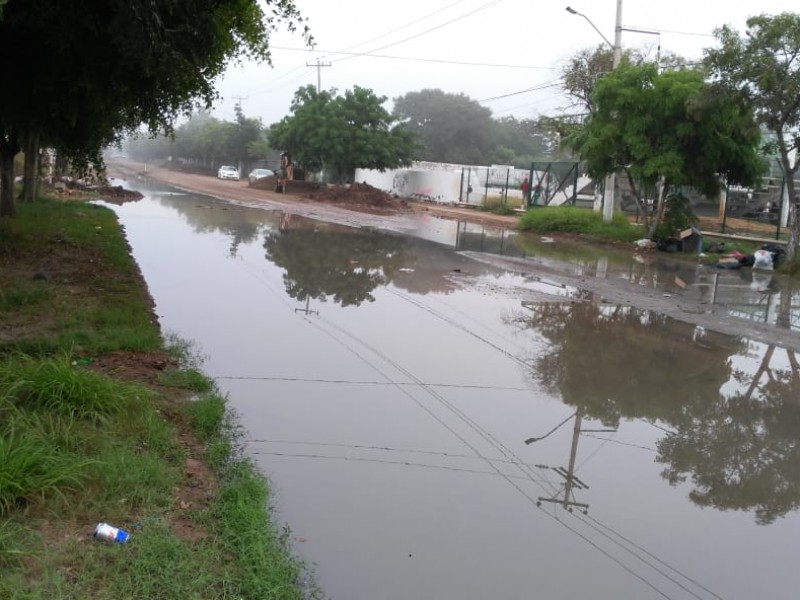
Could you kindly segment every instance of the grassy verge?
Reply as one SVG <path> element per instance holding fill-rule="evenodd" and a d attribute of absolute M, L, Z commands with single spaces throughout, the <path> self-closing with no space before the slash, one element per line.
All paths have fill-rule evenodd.
<path fill-rule="evenodd" d="M 604 222 L 601 214 L 593 211 L 574 207 L 549 207 L 545 208 L 533 208 L 529 210 L 521 217 L 519 225 L 520 230 L 543 233 L 564 232 L 580 234 L 604 240 L 624 242 L 631 242 L 642 237 L 642 231 L 630 223 L 624 215 L 616 212 L 611 222 Z"/>
<path fill-rule="evenodd" d="M 83 204 L 43 202 L 20 207 L 18 219 L 0 221 L 0 502 L 0 598 L 18 599 L 149 598 L 304 598 L 314 594 L 303 565 L 290 554 L 285 534 L 269 520 L 267 483 L 250 462 L 237 452 L 233 418 L 212 382 L 175 346 L 167 347 L 152 316 L 150 300 L 111 211 Z M 105 521 L 131 533 L 127 544 L 107 544 L 91 537 L 96 523 Z"/>

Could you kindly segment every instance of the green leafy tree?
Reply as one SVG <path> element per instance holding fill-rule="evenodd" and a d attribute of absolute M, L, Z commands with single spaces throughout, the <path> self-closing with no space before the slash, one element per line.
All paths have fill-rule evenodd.
<path fill-rule="evenodd" d="M 796 153 L 800 148 L 800 13 L 783 13 L 775 16 L 763 15 L 749 18 L 744 37 L 727 25 L 715 32 L 721 47 L 706 50 L 705 62 L 718 84 L 739 94 L 754 108 L 759 123 L 775 136 L 780 163 L 785 177 L 789 203 L 790 238 L 787 250 L 787 259 L 794 260 L 800 238 L 800 221 L 797 208 L 798 198 L 795 179 L 799 164 Z"/>
<path fill-rule="evenodd" d="M 426 89 L 421 91 L 408 93 L 395 99 L 393 112 L 407 127 L 418 134 L 422 146 L 414 158 L 430 161 L 463 164 L 488 164 L 489 154 L 497 143 L 497 127 L 490 110 L 464 94 L 448 94 L 439 89 Z"/>
<path fill-rule="evenodd" d="M 301 20 L 292 0 L 219 0 L 210 4 L 184 0 L 154 3 L 148 0 L 100 0 L 53 2 L 46 0 L 9 0 L 4 7 L 4 17 L 0 24 L 0 55 L 16 57 L 4 63 L 4 81 L 14 81 L 0 93 L 0 216 L 14 215 L 13 180 L 13 158 L 25 141 L 28 154 L 36 153 L 41 142 L 51 145 L 77 162 L 100 161 L 100 147 L 143 124 L 151 131 L 170 130 L 176 117 L 200 103 L 209 106 L 216 97 L 214 82 L 231 60 L 240 57 L 269 60 L 269 34 L 280 23 L 291 29 Z"/>
<path fill-rule="evenodd" d="M 596 109 L 567 141 L 586 163 L 588 174 L 598 180 L 612 173 L 624 171 L 643 214 L 647 215 L 642 198 L 646 189 L 658 189 L 657 209 L 652 221 L 646 221 L 649 236 L 653 235 L 664 214 L 669 196 L 683 186 L 692 186 L 708 196 L 718 195 L 722 182 L 745 185 L 753 184 L 764 173 L 765 163 L 759 152 L 760 133 L 749 106 L 740 98 L 707 85 L 701 72 L 694 70 L 669 71 L 659 74 L 656 65 L 645 63 L 637 66 L 623 65 L 599 80 L 590 98 Z"/>
<path fill-rule="evenodd" d="M 328 178 L 337 181 L 352 181 L 356 168 L 385 170 L 410 164 L 415 145 L 414 136 L 408 129 L 398 123 L 383 106 L 387 98 L 377 96 L 370 90 L 357 86 L 340 96 L 334 91 L 318 91 L 311 85 L 296 91 L 291 107 L 291 114 L 270 128 L 270 138 L 273 148 L 288 151 L 295 160 L 312 170 L 324 169 Z"/>

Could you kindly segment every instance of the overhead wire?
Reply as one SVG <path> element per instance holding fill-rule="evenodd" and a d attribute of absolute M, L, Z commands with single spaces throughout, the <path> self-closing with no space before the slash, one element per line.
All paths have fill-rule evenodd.
<path fill-rule="evenodd" d="M 401 392 L 412 400 L 450 432 L 475 454 L 475 458 L 481 459 L 499 476 L 518 491 L 529 502 L 569 531 L 577 536 L 603 555 L 667 600 L 672 600 L 672 598 L 641 574 L 587 536 L 557 517 L 556 513 L 551 514 L 537 505 L 537 501 L 513 480 L 518 479 L 533 482 L 547 492 L 543 485 L 521 467 L 524 463 L 520 460 L 515 461 L 522 472 L 522 476 L 513 476 L 496 467 L 494 460 L 484 455 L 470 442 L 434 413 L 419 400 L 399 386 Z M 343 330 L 327 319 L 318 319 L 361 344 L 394 367 L 413 379 L 414 375 L 385 355 L 362 340 Z M 390 382 L 391 380 L 383 370 L 342 340 L 338 338 L 305 315 L 301 318 L 315 326 L 323 333 L 329 336 L 369 365 Z M 432 389 L 427 392 L 451 408 L 451 412 L 467 422 L 472 422 L 476 434 L 483 430 L 490 438 L 494 437 Z M 431 467 L 420 462 L 419 467 Z M 317 455 L 321 458 L 332 458 L 322 455 Z M 482 472 L 486 474 L 493 474 L 490 472 Z M 552 482 L 546 480 L 552 487 Z M 502 442 L 496 441 L 503 447 Z M 512 456 L 518 459 L 512 452 Z"/>
<path fill-rule="evenodd" d="M 471 16 L 481 11 L 492 7 L 502 2 L 504 0 L 492 0 L 492 1 L 480 6 L 475 9 L 470 11 L 450 20 L 402 39 L 359 54 L 355 56 L 346 57 L 335 62 L 341 63 L 356 57 L 367 55 L 392 47 L 402 44 L 406 42 L 423 36 Z"/>

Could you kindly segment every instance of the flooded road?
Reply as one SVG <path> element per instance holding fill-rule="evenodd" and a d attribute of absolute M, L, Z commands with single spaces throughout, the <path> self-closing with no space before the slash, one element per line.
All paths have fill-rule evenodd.
<path fill-rule="evenodd" d="M 626 254 L 602 254 L 440 219 L 419 219 L 412 236 L 344 227 L 152 187 L 142 201 L 115 207 L 149 287 L 163 328 L 195 343 L 205 358 L 204 369 L 228 396 L 245 430 L 246 450 L 271 479 L 278 516 L 290 526 L 294 549 L 311 564 L 327 597 L 337 600 L 536 598 L 795 599 L 799 588 L 800 514 L 800 367 L 795 349 L 727 335 L 613 298 L 596 290 L 593 281 L 621 281 L 643 287 L 654 299 L 679 299 L 687 316 L 699 306 L 739 321 L 799 331 L 800 295 L 770 280 L 760 292 L 752 276 L 662 262 L 639 263 Z M 504 267 L 498 256 L 527 263 L 529 272 Z"/>

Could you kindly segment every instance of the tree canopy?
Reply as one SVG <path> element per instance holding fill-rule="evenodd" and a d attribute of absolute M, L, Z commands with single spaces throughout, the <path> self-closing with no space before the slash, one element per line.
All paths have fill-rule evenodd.
<path fill-rule="evenodd" d="M 800 241 L 800 223 L 797 212 L 798 199 L 795 178 L 800 163 L 794 153 L 800 149 L 800 14 L 784 13 L 776 16 L 762 15 L 749 18 L 744 37 L 727 25 L 715 32 L 721 47 L 706 50 L 705 63 L 720 88 L 734 91 L 754 109 L 757 119 L 775 138 L 780 161 L 785 177 L 789 203 L 789 222 L 791 233 L 786 257 L 793 261 Z"/>
<path fill-rule="evenodd" d="M 644 63 L 640 65 L 622 65 L 598 81 L 591 97 L 596 109 L 567 141 L 586 163 L 588 173 L 597 180 L 616 171 L 625 173 L 640 203 L 643 189 L 660 189 L 657 213 L 649 232 L 650 236 L 663 215 L 670 192 L 684 186 L 692 186 L 710 197 L 718 194 L 723 183 L 751 185 L 764 173 L 765 163 L 760 154 L 760 132 L 749 106 L 739 98 L 707 84 L 701 71 L 693 70 L 668 71 L 660 73 L 654 64 Z"/>
<path fill-rule="evenodd" d="M 377 96 L 370 90 L 356 86 L 339 96 L 335 90 L 319 91 L 311 85 L 296 91 L 291 107 L 291 113 L 270 129 L 270 140 L 273 148 L 288 151 L 293 159 L 312 170 L 324 169 L 329 180 L 352 181 L 356 167 L 383 170 L 408 165 L 412 158 L 415 145 L 414 135 L 394 118 L 383 106 L 387 98 Z"/>
<path fill-rule="evenodd" d="M 144 0 L 107 0 L 52 2 L 45 0 L 8 0 L 0 26 L 0 55 L 15 58 L 5 63 L 4 80 L 15 82 L 0 93 L 0 158 L 3 164 L 0 215 L 13 215 L 14 209 L 9 178 L 14 179 L 11 161 L 23 142 L 40 139 L 76 160 L 99 160 L 100 147 L 143 123 L 152 131 L 169 130 L 175 118 L 198 104 L 209 106 L 216 96 L 214 82 L 233 58 L 245 57 L 269 61 L 269 34 L 280 22 L 291 29 L 302 19 L 291 0 L 223 0 L 200 4 L 187 0 L 155 3 Z"/>

